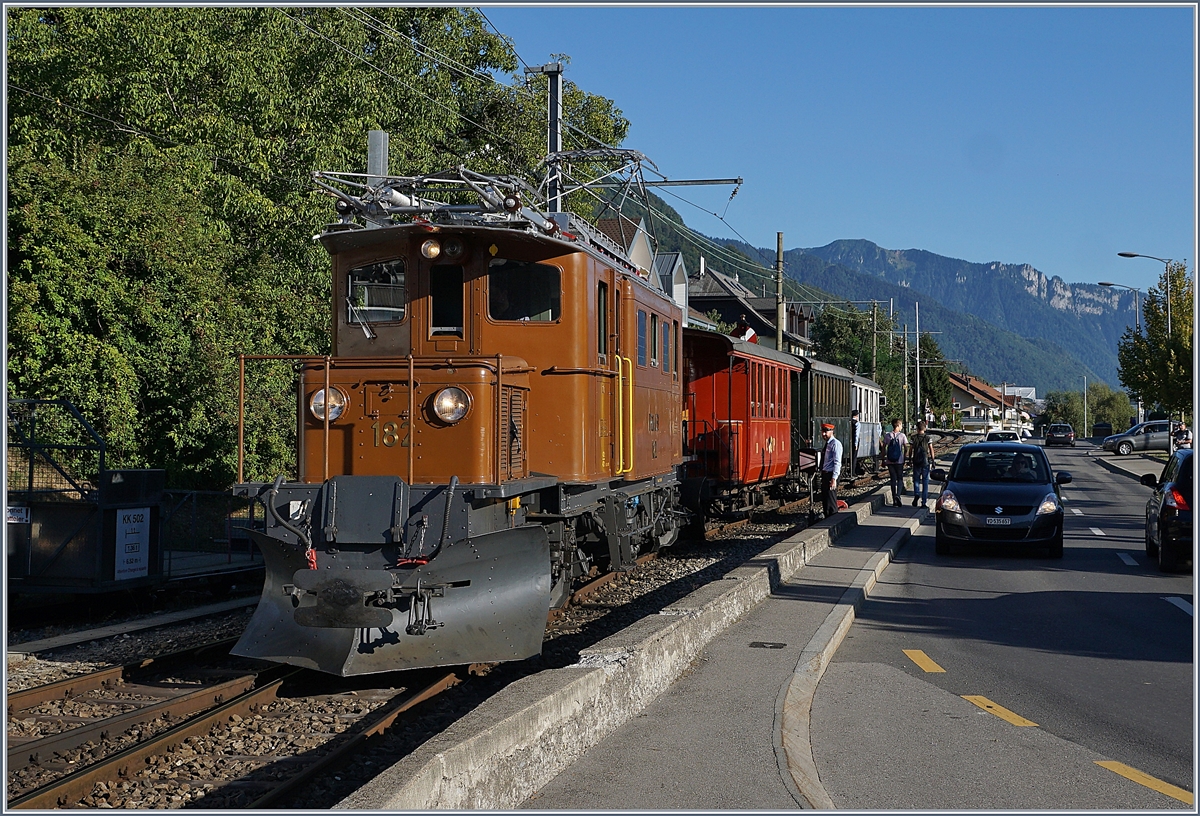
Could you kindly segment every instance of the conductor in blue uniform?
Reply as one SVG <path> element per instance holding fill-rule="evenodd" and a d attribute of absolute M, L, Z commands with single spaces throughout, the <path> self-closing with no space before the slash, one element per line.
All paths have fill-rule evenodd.
<path fill-rule="evenodd" d="M 821 468 L 823 511 L 826 519 L 837 513 L 837 499 L 836 492 L 838 475 L 840 475 L 843 446 L 834 434 L 835 425 L 827 423 L 821 425 L 822 435 L 825 440 Z"/>

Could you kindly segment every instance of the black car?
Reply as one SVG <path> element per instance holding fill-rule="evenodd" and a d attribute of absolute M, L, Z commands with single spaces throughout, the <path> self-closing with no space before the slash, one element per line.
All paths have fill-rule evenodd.
<path fill-rule="evenodd" d="M 1071 425 L 1061 423 L 1049 425 L 1045 435 L 1044 445 L 1048 446 L 1060 444 L 1065 445 L 1075 446 L 1075 433 Z"/>
<path fill-rule="evenodd" d="M 1191 505 L 1194 501 L 1192 449 L 1179 449 L 1172 455 L 1160 476 L 1146 473 L 1141 482 L 1155 490 L 1146 506 L 1145 539 L 1146 554 L 1150 558 L 1157 558 L 1159 569 L 1165 572 L 1177 569 L 1181 562 L 1193 562 L 1193 519 Z"/>
<path fill-rule="evenodd" d="M 1047 548 L 1050 558 L 1060 558 L 1063 554 L 1063 509 L 1059 487 L 1072 481 L 1068 472 L 1054 473 L 1042 448 L 1018 443 L 985 443 L 963 445 L 948 471 L 938 469 L 931 471 L 931 478 L 944 484 L 935 506 L 936 519 L 935 548 L 938 555 L 946 555 L 953 545 L 979 545 L 1002 544 Z"/>

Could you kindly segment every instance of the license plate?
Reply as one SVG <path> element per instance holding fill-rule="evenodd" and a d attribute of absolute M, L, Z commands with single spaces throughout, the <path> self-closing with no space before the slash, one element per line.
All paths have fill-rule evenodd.
<path fill-rule="evenodd" d="M 1004 517 L 989 517 L 985 519 L 987 525 L 1011 525 L 1011 519 Z"/>

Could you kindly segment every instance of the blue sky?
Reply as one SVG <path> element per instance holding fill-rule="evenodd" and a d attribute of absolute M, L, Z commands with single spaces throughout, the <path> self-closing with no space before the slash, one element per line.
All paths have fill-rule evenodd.
<path fill-rule="evenodd" d="M 538 6 L 487 6 L 482 10 L 528 65 L 541 65 L 558 53 L 571 57 L 565 76 L 587 91 L 610 98 L 633 123 L 624 146 L 644 152 L 671 179 L 744 177 L 745 183 L 726 211 L 730 188 L 675 188 L 675 193 L 698 206 L 664 195 L 692 228 L 713 236 L 738 237 L 773 251 L 780 230 L 786 247 L 817 247 L 838 239 L 865 238 L 891 250 L 915 248 L 976 262 L 1025 263 L 1070 282 L 1110 281 L 1148 289 L 1163 271 L 1158 261 L 1118 258 L 1119 250 L 1196 262 L 1196 108 L 1194 7 L 592 7 Z M 707 213 L 724 213 L 729 226 Z"/>

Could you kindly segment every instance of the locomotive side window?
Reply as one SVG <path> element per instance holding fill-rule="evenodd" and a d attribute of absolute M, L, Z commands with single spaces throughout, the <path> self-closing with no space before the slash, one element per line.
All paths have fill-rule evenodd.
<path fill-rule="evenodd" d="M 430 268 L 431 319 L 430 330 L 431 336 L 463 336 L 463 267 L 459 265 L 435 265 Z"/>
<path fill-rule="evenodd" d="M 404 319 L 406 310 L 405 264 L 403 259 L 394 259 L 352 268 L 349 272 L 347 291 L 347 322 L 353 324 L 385 322 L 398 322 Z"/>
<path fill-rule="evenodd" d="M 678 322 L 673 320 L 672 327 L 672 337 L 674 349 L 674 357 L 672 369 L 674 373 L 672 378 L 677 380 L 679 376 L 679 352 L 678 329 Z"/>
<path fill-rule="evenodd" d="M 649 364 L 652 366 L 657 366 L 658 360 L 658 352 L 657 348 L 658 338 L 658 327 L 659 325 L 658 316 L 652 314 L 650 317 L 649 350 L 650 358 Z"/>
<path fill-rule="evenodd" d="M 647 327 L 646 312 L 639 310 L 637 312 L 637 359 L 638 365 L 645 366 L 647 363 Z"/>
<path fill-rule="evenodd" d="M 557 267 L 538 263 L 494 258 L 489 262 L 488 279 L 488 309 L 491 319 L 500 321 L 551 322 L 558 320 L 561 315 L 561 273 Z"/>
<path fill-rule="evenodd" d="M 666 321 L 664 319 L 662 327 L 662 370 L 664 374 L 670 372 L 670 335 Z"/>

